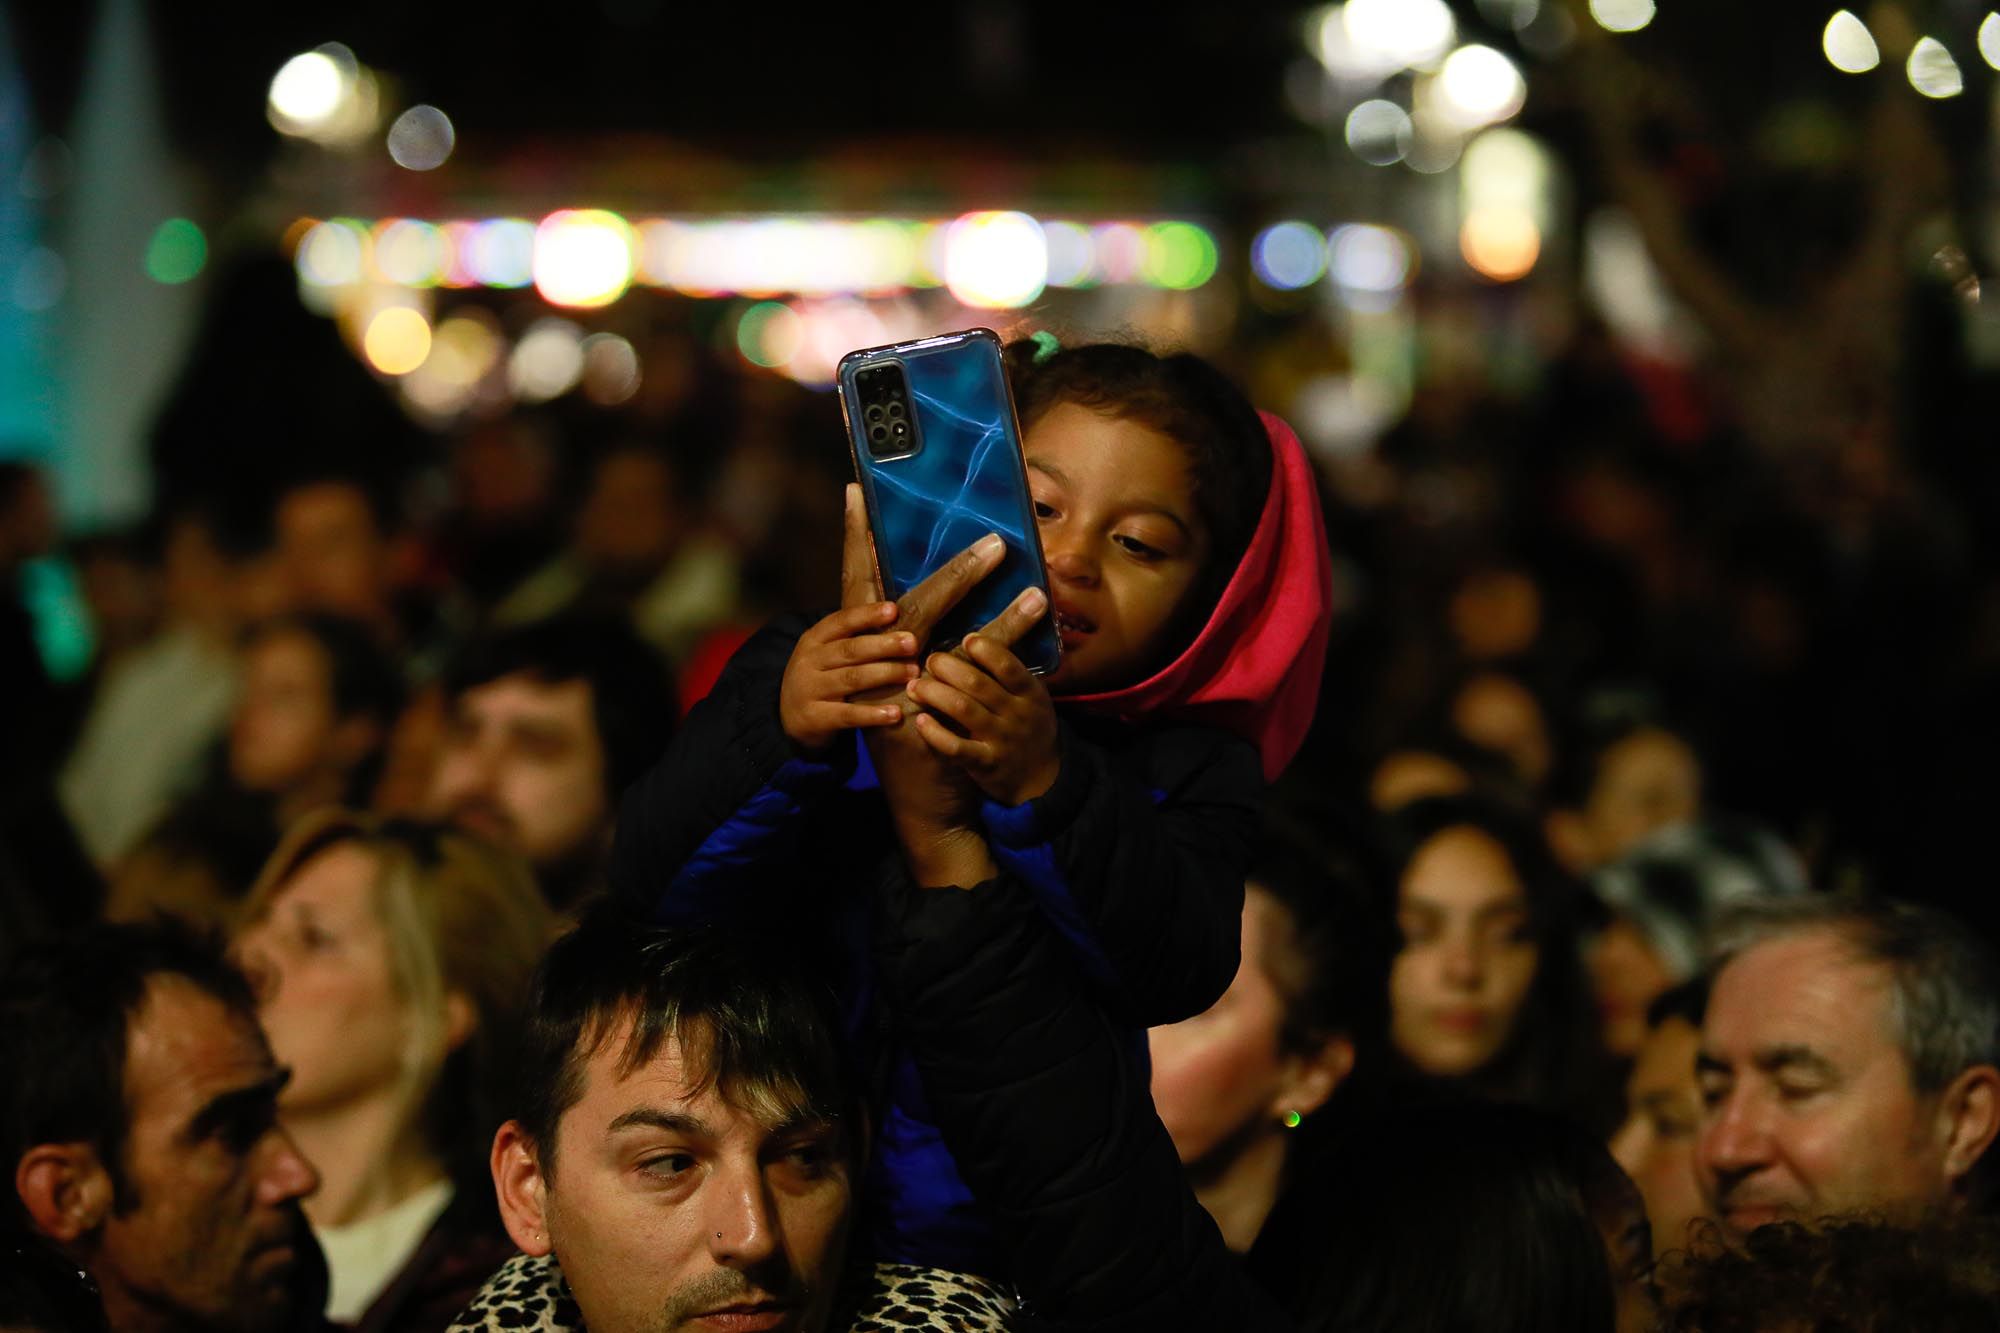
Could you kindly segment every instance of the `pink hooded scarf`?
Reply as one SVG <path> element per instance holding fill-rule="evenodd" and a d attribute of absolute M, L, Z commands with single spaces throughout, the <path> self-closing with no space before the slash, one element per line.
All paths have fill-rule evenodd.
<path fill-rule="evenodd" d="M 1252 539 L 1207 622 L 1185 652 L 1146 680 L 1117 690 L 1063 698 L 1062 702 L 1122 718 L 1165 717 L 1217 726 L 1242 736 L 1258 747 L 1266 780 L 1275 780 L 1298 751 L 1316 710 L 1329 633 L 1332 598 L 1332 566 L 1314 472 L 1293 430 L 1276 415 L 1261 413 L 1274 453 L 1270 489 Z"/>

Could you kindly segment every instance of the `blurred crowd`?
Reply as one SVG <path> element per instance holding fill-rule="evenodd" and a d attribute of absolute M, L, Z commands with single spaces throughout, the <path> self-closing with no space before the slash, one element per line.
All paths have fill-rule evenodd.
<path fill-rule="evenodd" d="M 1585 321 L 1530 391 L 1505 393 L 1440 352 L 1405 419 L 1369 450 L 1309 446 L 1333 560 L 1331 635 L 1313 726 L 1270 794 L 1241 918 L 1241 968 L 1213 1008 L 1151 1029 L 1145 1102 L 1127 1115 L 1111 1078 L 1062 1110 L 1109 1143 L 1155 1113 L 1206 1221 L 1161 1244 L 1215 1292 L 1254 1282 L 1239 1328 L 1991 1328 L 2000 1300 L 1983 1160 L 2000 1125 L 2000 989 L 1981 940 L 2000 919 L 1964 865 L 1979 842 L 2000 638 L 2000 572 L 1984 528 L 1992 469 L 1939 429 L 1865 426 L 1812 457 L 1772 457 L 1741 437 L 1699 376 L 1635 362 Z M 0 1001 L 11 1097 L 6 1148 L 19 1156 L 0 1323 L 22 1327 L 443 1329 L 479 1294 L 491 1327 L 582 1327 L 560 1281 L 517 1323 L 490 1282 L 565 1225 L 572 1287 L 676 1259 L 698 1297 L 660 1325 L 596 1296 L 606 1327 L 933 1327 L 815 1305 L 812 1225 L 788 1220 L 830 1169 L 767 1187 L 770 1218 L 705 1213 L 684 1235 L 621 1222 L 621 1201 L 522 1149 L 600 1111 L 594 1062 L 629 1040 L 625 1068 L 716 1066 L 687 1085 L 723 1173 L 769 1061 L 816 1108 L 853 1092 L 798 1051 L 840 1029 L 767 960 L 602 924 L 621 796 L 653 766 L 736 653 L 772 617 L 837 605 L 848 448 L 835 401 L 717 350 L 685 309 L 640 332 L 641 389 L 616 407 L 575 395 L 430 432 L 412 424 L 271 265 L 229 277 L 148 442 L 156 503 L 142 523 L 73 537 L 60 530 L 50 476 L 23 462 L 0 465 L 0 938 L 13 956 Z M 54 557 L 71 569 L 93 647 L 83 670 L 54 674 L 24 571 Z M 697 1270 L 767 1271 L 724 1250 L 739 1227 L 776 1226 L 803 1277 L 765 1309 Z M 1036 1291 L 1037 1213 L 1003 1206 L 1020 1235 L 1016 1320 L 1062 1327 L 1140 1327 Z M 1256 394 L 1283 394 L 1286 345 L 1253 329 L 1220 364 Z M 985 1123 L 930 1086 L 954 1158 L 976 1159 Z M 866 1153 L 765 1123 L 750 1155 Z M 893 964 L 885 988 L 928 994 Z M 315 1246 L 276 1222 L 301 1211 Z"/>

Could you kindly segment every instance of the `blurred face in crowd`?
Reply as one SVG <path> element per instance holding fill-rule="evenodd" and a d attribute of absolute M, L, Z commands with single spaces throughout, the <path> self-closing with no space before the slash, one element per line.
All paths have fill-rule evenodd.
<path fill-rule="evenodd" d="M 236 948 L 260 998 L 259 1018 L 276 1055 L 293 1073 L 281 1101 L 286 1114 L 309 1114 L 355 1103 L 396 1088 L 412 1043 L 410 1018 L 393 972 L 389 937 L 376 908 L 377 856 L 351 841 L 334 844 L 307 860 L 271 900 L 268 911 L 241 931 Z"/>
<path fill-rule="evenodd" d="M 1610 1054 L 1622 1058 L 1635 1055 L 1647 1038 L 1646 1014 L 1653 1001 L 1674 983 L 1672 976 L 1638 925 L 1622 917 L 1614 919 L 1590 945 L 1586 959 L 1601 1023 L 1604 1046 Z"/>
<path fill-rule="evenodd" d="M 597 855 L 608 835 L 611 814 L 606 793 L 605 754 L 593 714 L 591 685 L 580 679 L 549 683 L 521 672 L 467 689 L 451 703 L 443 751 L 431 785 L 429 811 L 518 853 L 541 871 Z"/>
<path fill-rule="evenodd" d="M 309 633 L 280 628 L 254 638 L 244 653 L 242 687 L 232 719 L 229 743 L 230 773 L 246 790 L 283 793 L 309 783 L 326 773 L 339 771 L 349 751 L 366 749 L 367 738 L 351 726 L 345 734 L 335 711 L 331 664 L 323 647 Z"/>
<path fill-rule="evenodd" d="M 1458 825 L 1436 834 L 1420 848 L 1404 873 L 1399 896 L 1399 920 L 1405 943 L 1391 971 L 1392 1039 L 1403 1056 L 1425 1073 L 1448 1077 L 1474 1074 L 1497 1056 L 1513 1034 L 1540 961 L 1525 888 L 1502 845 L 1482 830 Z"/>
<path fill-rule="evenodd" d="M 1380 813 L 1392 813 L 1415 801 L 1428 797 L 1461 795 L 1471 790 L 1472 777 L 1460 766 L 1447 757 L 1428 750 L 1404 749 L 1385 755 L 1371 776 L 1369 792 L 1370 805 Z"/>
<path fill-rule="evenodd" d="M 183 978 L 158 976 L 129 1028 L 124 1076 L 128 1127 L 124 1158 L 128 1189 L 119 1205 L 108 1209 L 97 1232 L 72 1245 L 103 1291 L 110 1324 L 122 1330 L 197 1327 L 250 1330 L 278 1328 L 290 1310 L 294 1277 L 306 1236 L 298 1201 L 317 1187 L 317 1176 L 276 1121 L 276 1100 L 284 1079 L 255 1023 Z"/>
<path fill-rule="evenodd" d="M 1627 1117 L 1611 1139 L 1611 1152 L 1643 1194 L 1655 1249 L 1661 1252 L 1686 1246 L 1688 1224 L 1704 1212 L 1696 1176 L 1695 1143 L 1701 1116 L 1700 1089 L 1693 1070 L 1701 1032 L 1686 1020 L 1671 1016 L 1649 1033 L 1639 1050 L 1627 1086 Z"/>
<path fill-rule="evenodd" d="M 1836 930 L 1822 925 L 1754 944 L 1726 964 L 1715 979 L 1701 1039 L 1698 1072 L 1704 1111 L 1696 1156 L 1709 1212 L 1736 1238 L 1772 1220 L 1806 1221 L 1852 1212 L 1917 1213 L 1948 1200 L 1992 1139 L 1996 1125 L 1995 1088 L 2000 1078 L 1988 1065 L 1968 1070 L 1937 1095 L 1919 1094 L 1897 1038 L 1892 978 L 1886 966 L 1861 959 Z"/>
<path fill-rule="evenodd" d="M 1194 480 L 1185 450 L 1173 439 L 1141 423 L 1067 402 L 1048 409 L 1025 434 L 1024 451 L 1062 648 L 1061 665 L 1049 679 L 1050 687 L 1071 694 L 1132 684 L 1159 666 L 1177 613 L 1210 556 L 1210 540 L 1195 505 Z"/>
<path fill-rule="evenodd" d="M 1353 1043 L 1345 1037 L 1331 1038 L 1322 1050 L 1289 1052 L 1281 1038 L 1289 1003 L 1278 979 L 1288 969 L 1302 966 L 1293 944 L 1293 928 L 1287 909 L 1253 884 L 1246 894 L 1239 970 L 1225 994 L 1207 1011 L 1183 1022 L 1149 1030 L 1154 1104 L 1185 1165 L 1201 1164 L 1219 1149 L 1238 1144 L 1245 1131 L 1277 1132 L 1286 1111 L 1308 1114 L 1322 1105 L 1353 1064 Z"/>
<path fill-rule="evenodd" d="M 1595 864 L 1605 864 L 1625 854 L 1655 832 L 1692 821 L 1700 811 L 1701 775 L 1696 757 L 1688 745 L 1668 731 L 1645 727 L 1606 749 L 1599 762 L 1597 776 L 1581 816 Z"/>
<path fill-rule="evenodd" d="M 712 1080 L 688 1067 L 677 1038 L 669 1035 L 653 1058 L 630 1072 L 620 1070 L 631 1022 L 627 1018 L 586 1060 L 579 1100 L 560 1116 L 552 1144 L 532 1145 L 512 1121 L 496 1135 L 491 1162 L 504 1220 L 515 1243 L 532 1256 L 553 1253 L 592 1333 L 664 1333 L 683 1329 L 815 1333 L 826 1328 L 839 1275 L 853 1198 L 851 1154 L 840 1127 L 825 1121 L 751 1109 L 720 1096 Z"/>
<path fill-rule="evenodd" d="M 599 464 L 576 521 L 575 543 L 578 554 L 592 567 L 615 577 L 650 578 L 663 568 L 682 540 L 684 521 L 674 468 L 667 460 L 649 451 L 623 449 L 606 456 Z"/>
<path fill-rule="evenodd" d="M 1506 757 L 1520 778 L 1531 788 L 1538 788 L 1547 776 L 1554 757 L 1548 727 L 1539 702 L 1523 684 L 1505 675 L 1486 671 L 1470 679 L 1453 699 L 1451 713 L 1453 727 L 1468 741 Z"/>
<path fill-rule="evenodd" d="M 362 489 L 348 482 L 330 481 L 310 484 L 287 492 L 279 501 L 275 515 L 278 562 L 296 608 L 332 612 L 379 625 L 390 617 L 390 546 Z"/>

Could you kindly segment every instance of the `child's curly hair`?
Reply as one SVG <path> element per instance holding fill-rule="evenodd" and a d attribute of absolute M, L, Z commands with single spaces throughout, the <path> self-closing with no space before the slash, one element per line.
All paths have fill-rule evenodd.
<path fill-rule="evenodd" d="M 1025 339 L 1007 345 L 1006 364 L 1023 433 L 1051 409 L 1066 402 L 1143 424 L 1180 443 L 1189 458 L 1197 511 L 1211 538 L 1212 556 L 1187 605 L 1204 620 L 1241 560 L 1262 515 L 1271 482 L 1273 459 L 1269 436 L 1260 417 L 1242 392 L 1208 361 L 1187 352 L 1161 356 L 1137 344 L 1110 342 L 1065 346 L 1049 354 L 1047 340 Z"/>
<path fill-rule="evenodd" d="M 1826 1221 L 1812 1228 L 1790 1222 L 1767 1225 L 1751 1233 L 1741 1250 L 1728 1248 L 1712 1230 L 1689 1250 L 1669 1253 L 1655 1272 L 1666 1309 L 1659 1328 L 1680 1333 L 1764 1333 L 1768 1330 L 1796 1330 L 1800 1333 L 1885 1333 L 1889 1330 L 1922 1329 L 1930 1333 L 1953 1333 L 2000 1328 L 2000 1222 L 1986 1216 L 1939 1217 L 1912 1228 L 1873 1218 Z"/>

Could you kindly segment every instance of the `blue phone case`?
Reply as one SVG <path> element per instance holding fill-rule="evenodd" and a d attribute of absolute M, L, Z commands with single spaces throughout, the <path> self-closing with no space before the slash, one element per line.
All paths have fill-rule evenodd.
<path fill-rule="evenodd" d="M 986 329 L 972 329 L 917 341 L 851 352 L 838 366 L 837 383 L 859 481 L 862 486 L 884 588 L 890 597 L 900 597 L 964 548 L 993 531 L 1006 541 L 1004 561 L 943 618 L 932 639 L 933 649 L 946 648 L 995 618 L 1028 586 L 1049 587 L 1022 455 L 1020 435 L 997 335 Z M 878 459 L 871 451 L 863 425 L 856 374 L 887 362 L 902 366 L 916 434 L 914 453 Z M 1029 670 L 1046 674 L 1059 663 L 1060 643 L 1052 617 L 1044 615 L 1012 649 Z"/>

